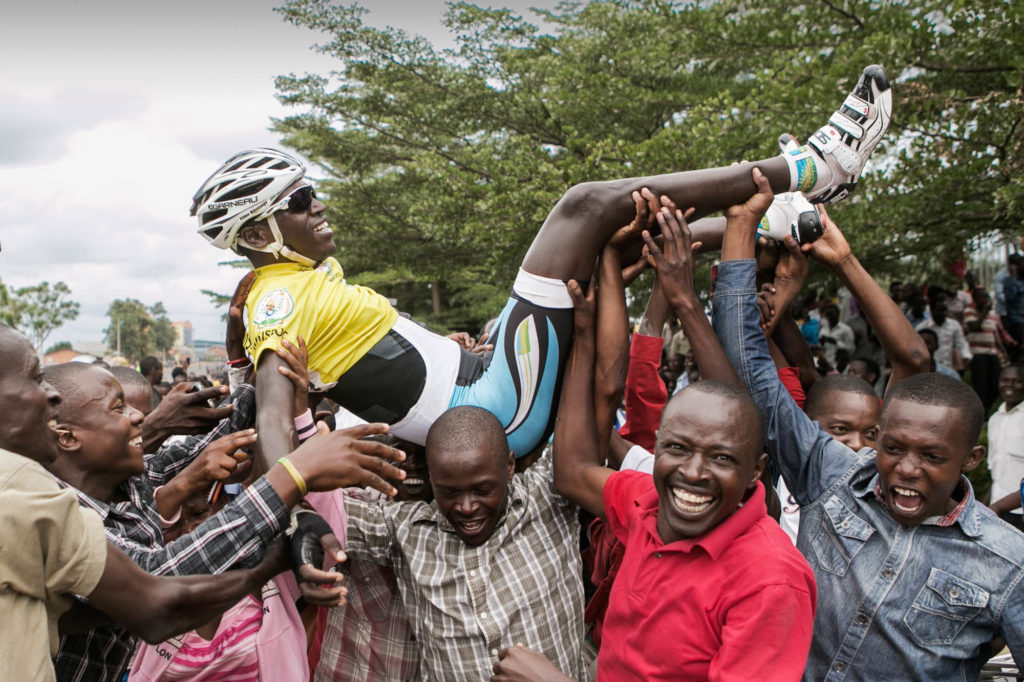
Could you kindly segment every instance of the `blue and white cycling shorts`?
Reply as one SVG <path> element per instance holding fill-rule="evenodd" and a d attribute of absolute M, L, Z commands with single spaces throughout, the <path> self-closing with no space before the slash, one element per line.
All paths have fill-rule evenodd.
<path fill-rule="evenodd" d="M 337 381 L 327 395 L 363 419 L 392 423 L 391 434 L 423 445 L 430 426 L 446 409 L 467 404 L 484 408 L 493 413 L 505 428 L 511 450 L 519 457 L 531 453 L 551 432 L 562 373 L 569 350 L 573 327 L 573 304 L 563 281 L 519 271 L 510 296 L 490 334 L 494 349 L 489 365 L 451 340 L 438 335 L 401 316 L 390 332 Z"/>

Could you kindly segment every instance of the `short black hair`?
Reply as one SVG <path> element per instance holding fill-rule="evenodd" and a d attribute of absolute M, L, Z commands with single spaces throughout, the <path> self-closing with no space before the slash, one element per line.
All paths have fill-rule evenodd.
<path fill-rule="evenodd" d="M 482 445 L 491 448 L 503 458 L 507 458 L 509 451 L 508 441 L 503 427 L 495 415 L 483 408 L 472 406 L 459 406 L 450 409 L 440 415 L 433 423 L 428 432 L 425 445 L 428 454 L 437 450 L 464 450 Z"/>
<path fill-rule="evenodd" d="M 966 421 L 968 440 L 972 445 L 977 443 L 985 417 L 985 411 L 979 396 L 970 386 L 959 379 L 934 372 L 914 375 L 903 380 L 893 386 L 885 398 L 882 409 L 882 422 L 886 412 L 891 404 L 896 401 L 902 401 L 925 405 L 956 408 L 963 413 Z"/>
<path fill-rule="evenodd" d="M 80 380 L 85 373 L 99 370 L 93 364 L 74 362 L 68 362 L 46 367 L 43 371 L 43 375 L 46 381 L 60 393 L 62 399 L 58 409 L 58 422 L 75 422 L 79 415 L 80 409 L 90 396 L 86 394 Z"/>
<path fill-rule="evenodd" d="M 697 391 L 707 394 L 720 396 L 738 403 L 742 411 L 746 411 L 753 416 L 757 432 L 757 454 L 760 455 L 764 449 L 764 439 L 765 423 L 760 410 L 746 390 L 733 384 L 712 380 L 702 380 L 688 386 L 670 398 L 663 413 L 663 419 L 669 405 L 680 395 L 688 391 Z"/>
<path fill-rule="evenodd" d="M 1023 374 L 1024 374 L 1024 362 L 1018 361 L 1009 364 L 1002 368 L 1000 372 L 1000 377 L 1005 370 L 1014 369 Z"/>
<path fill-rule="evenodd" d="M 184 368 L 180 367 L 176 367 L 172 369 L 171 374 L 173 378 L 180 376 L 187 378 L 187 372 Z"/>
<path fill-rule="evenodd" d="M 922 336 L 927 334 L 933 337 L 937 343 L 938 339 L 937 333 L 934 329 L 928 328 L 918 330 L 918 334 Z"/>
<path fill-rule="evenodd" d="M 147 375 L 158 367 L 163 366 L 159 359 L 154 356 L 146 356 L 139 361 L 139 370 L 143 375 Z"/>
<path fill-rule="evenodd" d="M 129 386 L 136 386 L 141 389 L 151 390 L 152 386 L 143 374 L 129 367 L 115 366 L 110 369 L 110 371 L 121 385 L 123 389 Z"/>
<path fill-rule="evenodd" d="M 834 392 L 852 393 L 870 396 L 877 400 L 877 397 L 871 385 L 859 377 L 847 374 L 825 375 L 815 382 L 807 392 L 804 406 L 804 410 L 809 416 L 816 415 L 823 401 Z"/>

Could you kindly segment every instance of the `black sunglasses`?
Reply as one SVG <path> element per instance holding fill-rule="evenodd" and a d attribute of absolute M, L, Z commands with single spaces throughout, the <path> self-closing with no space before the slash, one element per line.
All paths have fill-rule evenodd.
<path fill-rule="evenodd" d="M 301 213 L 306 212 L 310 209 L 312 202 L 316 197 L 315 191 L 311 185 L 307 185 L 297 189 L 289 195 L 288 199 L 287 210 L 293 213 Z"/>

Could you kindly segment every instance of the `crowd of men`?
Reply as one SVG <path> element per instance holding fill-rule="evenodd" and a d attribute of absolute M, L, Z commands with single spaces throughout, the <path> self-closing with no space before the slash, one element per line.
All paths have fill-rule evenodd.
<path fill-rule="evenodd" d="M 966 292 L 882 290 L 821 206 L 847 198 L 891 117 L 892 95 L 884 70 L 871 65 L 839 109 L 803 146 L 784 136 L 779 157 L 726 167 L 577 185 L 567 190 L 538 231 L 505 305 L 480 344 L 464 332 L 441 337 L 402 315 L 375 291 L 346 283 L 325 212 L 298 160 L 276 149 L 253 149 L 234 155 L 200 186 L 191 206 L 203 239 L 248 258 L 254 269 L 238 284 L 228 314 L 226 382 L 164 381 L 164 367 L 152 357 L 135 369 L 72 362 L 43 368 L 26 338 L 0 326 L 0 680 L 793 680 L 974 679 L 1002 649 L 1024 662 L 1024 535 L 1020 530 L 1024 469 L 1024 365 L 1018 364 L 1024 290 L 1014 259 L 997 280 L 996 311 L 986 290 L 969 280 Z M 810 259 L 829 270 L 848 297 L 822 302 L 802 291 Z M 626 290 L 645 267 L 655 270 L 655 285 L 634 333 L 627 315 Z M 966 478 L 987 456 L 993 485 L 983 501 Z M 694 281 L 695 254 L 711 251 L 719 258 L 710 282 Z"/>

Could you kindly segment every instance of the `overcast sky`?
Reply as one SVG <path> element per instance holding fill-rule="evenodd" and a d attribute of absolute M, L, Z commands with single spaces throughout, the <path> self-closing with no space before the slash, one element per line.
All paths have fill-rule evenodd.
<path fill-rule="evenodd" d="M 272 9 L 284 0 L 177 0 L 161 3 L 120 0 L 57 1 L 7 5 L 0 27 L 0 55 L 5 71 L 0 83 L 0 228 L 0 280 L 14 288 L 44 281 L 65 280 L 82 308 L 79 318 L 53 333 L 47 341 L 99 341 L 108 322 L 105 312 L 115 298 L 135 298 L 148 305 L 162 300 L 172 321 L 191 320 L 198 339 L 222 339 L 221 313 L 200 292 L 201 288 L 230 293 L 241 274 L 217 263 L 234 254 L 212 248 L 198 236 L 188 210 L 194 190 L 224 159 L 242 148 L 278 144 L 269 120 L 295 112 L 281 107 L 274 98 L 273 78 L 282 73 L 327 72 L 335 62 L 309 49 L 323 37 L 285 22 Z M 395 26 L 426 36 L 439 45 L 451 45 L 439 20 L 445 8 L 442 0 L 368 0 L 369 24 Z M 489 4 L 528 13 L 531 6 L 554 7 L 554 0 L 496 1 Z"/>

